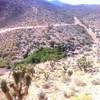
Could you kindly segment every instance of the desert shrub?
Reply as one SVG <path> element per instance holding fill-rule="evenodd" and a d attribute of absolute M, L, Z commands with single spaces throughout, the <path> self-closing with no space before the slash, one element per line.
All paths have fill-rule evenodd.
<path fill-rule="evenodd" d="M 52 41 L 48 44 L 50 44 L 50 47 L 54 48 L 55 47 L 55 43 L 56 42 Z"/>
<path fill-rule="evenodd" d="M 78 67 L 82 70 L 87 71 L 87 69 L 92 68 L 92 66 L 93 66 L 91 61 L 87 60 L 88 59 L 84 56 L 83 56 L 79 59 L 78 59 L 77 63 Z"/>
<path fill-rule="evenodd" d="M 4 60 L 5 59 L 0 59 L 0 67 L 9 67 L 10 66 L 8 61 Z"/>
<path fill-rule="evenodd" d="M 22 62 L 27 63 L 37 63 L 44 62 L 50 60 L 58 60 L 62 58 L 63 58 L 63 53 L 57 48 L 40 48 L 39 50 L 31 54 L 29 55 L 31 56 L 29 56 Z"/>

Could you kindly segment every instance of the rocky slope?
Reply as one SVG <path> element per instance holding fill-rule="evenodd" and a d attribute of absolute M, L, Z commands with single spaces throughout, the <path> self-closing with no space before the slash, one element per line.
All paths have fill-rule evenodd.
<path fill-rule="evenodd" d="M 0 34 L 0 41 L 1 39 L 0 46 L 0 58 L 5 58 L 13 60 L 18 58 L 22 58 L 24 54 L 28 53 L 34 50 L 39 46 L 48 47 L 50 47 L 51 42 L 53 42 L 56 44 L 54 45 L 63 44 L 69 46 L 70 44 L 71 51 L 75 51 L 75 49 L 79 47 L 80 48 L 82 49 L 85 46 L 91 47 L 91 45 L 93 42 L 93 40 L 89 33 L 83 26 L 77 25 L 74 22 L 74 16 L 76 16 L 83 21 L 80 22 L 84 23 L 84 18 L 86 19 L 87 16 L 91 14 L 94 10 L 99 9 L 98 7 L 86 6 L 83 5 L 79 6 L 66 5 L 64 4 L 60 5 L 56 4 L 56 5 L 49 2 L 47 2 L 43 0 L 9 0 L 1 0 L 0 3 L 1 12 L 0 17 L 1 15 L 0 23 L 1 27 Z M 24 27 L 24 28 L 16 29 L 19 27 Z M 59 26 L 55 26 L 55 24 L 59 24 Z M 34 28 L 36 26 L 42 26 L 40 27 Z M 9 28 L 13 28 L 13 30 L 9 30 Z M 31 27 L 32 28 L 27 28 L 27 27 Z M 46 27 L 42 27 L 43 26 L 47 26 Z M 99 12 L 99 10 L 96 11 Z M 82 11 L 84 12 L 79 12 Z M 66 25 L 61 25 L 64 24 Z M 5 31 L 8 30 L 10 31 Z"/>
<path fill-rule="evenodd" d="M 53 42 L 55 46 L 58 46 L 60 44 L 65 44 L 66 48 L 67 48 L 71 49 L 68 51 L 72 51 L 74 52 L 79 46 L 81 49 L 85 46 L 91 47 L 92 42 L 92 38 L 84 28 L 79 25 L 69 25 L 65 26 L 59 26 L 55 27 L 53 26 L 34 29 L 22 29 L 9 32 L 5 33 L 2 34 L 0 38 L 1 38 L 0 47 L 0 56 L 3 58 L 11 58 L 13 60 L 17 58 L 22 58 L 25 54 L 37 49 L 39 47 L 51 47 L 51 43 Z"/>

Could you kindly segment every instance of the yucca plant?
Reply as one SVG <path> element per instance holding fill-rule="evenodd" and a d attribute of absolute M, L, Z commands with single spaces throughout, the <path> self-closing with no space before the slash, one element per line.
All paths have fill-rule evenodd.
<path fill-rule="evenodd" d="M 5 96 L 7 99 L 8 100 L 13 100 L 9 92 L 9 87 L 8 89 L 7 82 L 4 80 L 2 80 L 1 83 L 1 89 L 5 95 Z"/>
<path fill-rule="evenodd" d="M 55 63 L 56 62 L 52 61 L 50 62 L 51 70 L 52 71 L 56 70 Z"/>
<path fill-rule="evenodd" d="M 26 72 L 26 68 L 23 68 L 22 70 L 21 77 L 24 78 Z"/>
<path fill-rule="evenodd" d="M 22 99 L 24 95 L 24 93 L 22 93 L 22 85 L 23 87 L 22 83 L 23 85 L 22 81 L 24 77 L 24 72 L 20 71 L 14 71 L 12 75 L 13 75 L 13 77 L 15 84 L 10 85 L 11 89 L 12 87 L 15 92 L 15 96 L 19 99 L 17 100 L 22 100 Z"/>
<path fill-rule="evenodd" d="M 67 71 L 67 66 L 65 64 L 63 67 L 64 73 L 68 72 Z"/>
<path fill-rule="evenodd" d="M 23 100 L 23 97 L 27 95 L 28 94 L 28 90 L 31 83 L 31 76 L 25 72 L 27 72 L 25 69 L 21 71 L 17 70 L 19 71 L 14 71 L 12 75 L 14 80 L 14 83 L 10 83 L 9 87 L 8 89 L 7 82 L 6 81 L 2 81 L 1 84 L 1 88 L 7 99 L 8 100 L 14 100 L 12 98 L 16 99 L 15 100 L 17 99 L 18 100 Z M 10 91 L 12 90 L 14 91 L 10 93 L 13 93 L 10 95 L 9 91 Z"/>
<path fill-rule="evenodd" d="M 27 73 L 25 76 L 25 95 L 29 94 L 28 93 L 28 90 L 31 83 L 31 78 Z"/>
<path fill-rule="evenodd" d="M 49 72 L 44 72 L 44 75 L 46 82 L 49 78 Z"/>
<path fill-rule="evenodd" d="M 16 85 L 18 85 L 19 81 L 20 83 L 21 77 L 21 73 L 22 75 L 21 71 L 14 71 L 13 74 L 12 74 Z"/>

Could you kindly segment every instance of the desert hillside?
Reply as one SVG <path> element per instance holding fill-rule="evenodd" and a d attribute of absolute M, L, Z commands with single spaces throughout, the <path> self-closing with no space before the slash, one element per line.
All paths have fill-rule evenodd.
<path fill-rule="evenodd" d="M 0 0 L 0 100 L 100 100 L 100 34 L 99 30 L 100 22 L 99 24 L 100 16 L 100 5 L 71 5 L 62 3 L 55 0 L 52 2 L 45 0 Z"/>
<path fill-rule="evenodd" d="M 94 8 L 96 7 L 86 6 L 86 8 L 83 4 L 82 7 L 78 6 L 66 5 L 62 4 L 62 5 L 52 3 L 44 1 L 45 0 L 27 0 L 29 1 L 23 0 L 18 0 L 20 1 L 14 0 L 9 1 L 7 0 L 2 0 L 4 1 L 0 1 L 1 13 L 1 22 L 0 20 L 1 26 L 0 33 L 1 37 L 0 48 L 0 57 L 7 60 L 8 59 L 15 60 L 18 58 L 23 58 L 23 57 L 26 53 L 30 53 L 32 51 L 36 49 L 38 43 L 40 46 L 41 47 L 50 47 L 50 43 L 54 41 L 55 45 L 63 44 L 65 45 L 70 44 L 72 45 L 71 48 L 73 47 L 73 51 L 75 51 L 77 47 L 78 48 L 86 46 L 91 47 L 94 41 L 93 42 L 93 37 L 95 34 L 94 32 L 93 35 L 89 35 L 93 33 L 87 29 L 86 28 L 89 24 L 87 25 L 83 19 L 86 18 L 88 12 L 89 14 L 96 9 Z M 76 16 L 80 21 L 80 22 L 84 24 L 84 25 L 79 24 L 81 23 L 75 24 L 74 16 L 75 17 Z M 87 12 L 84 11 L 85 13 L 80 12 L 80 8 L 83 12 L 84 9 L 85 8 Z M 61 40 L 64 39 L 63 41 Z M 89 9 L 90 7 L 90 11 Z M 40 40 L 41 38 L 41 42 Z"/>

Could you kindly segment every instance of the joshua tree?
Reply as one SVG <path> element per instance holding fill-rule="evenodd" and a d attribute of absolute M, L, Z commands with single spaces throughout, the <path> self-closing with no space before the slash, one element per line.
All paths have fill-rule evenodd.
<path fill-rule="evenodd" d="M 25 95 L 28 95 L 28 90 L 31 83 L 31 78 L 27 73 L 25 76 L 25 86 L 26 84 L 25 91 Z"/>
<path fill-rule="evenodd" d="M 53 61 L 50 62 L 51 70 L 52 71 L 54 71 L 56 69 L 55 64 L 55 62 Z"/>
<path fill-rule="evenodd" d="M 9 87 L 8 85 L 7 87 L 7 82 L 3 80 L 1 83 L 1 88 L 7 99 L 8 100 L 13 100 L 13 98 L 16 100 L 16 99 L 19 100 L 23 100 L 23 97 L 28 95 L 28 90 L 31 83 L 31 77 L 28 73 L 27 74 L 25 70 L 21 71 L 14 71 L 12 75 L 14 80 L 14 83 L 10 83 Z M 12 90 L 13 90 L 13 92 L 8 92 Z"/>
<path fill-rule="evenodd" d="M 4 80 L 2 80 L 1 85 L 1 89 L 5 95 L 7 99 L 8 100 L 13 100 L 9 92 L 9 87 L 8 89 L 7 82 Z"/>
<path fill-rule="evenodd" d="M 67 71 L 67 67 L 65 63 L 63 67 L 64 73 L 68 72 Z"/>
<path fill-rule="evenodd" d="M 49 74 L 51 73 L 47 72 L 44 72 L 44 75 L 46 82 L 49 78 Z"/>

